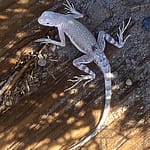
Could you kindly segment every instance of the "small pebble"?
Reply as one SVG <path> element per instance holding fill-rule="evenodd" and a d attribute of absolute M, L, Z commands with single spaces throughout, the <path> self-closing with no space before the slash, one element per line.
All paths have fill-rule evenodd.
<path fill-rule="evenodd" d="M 39 59 L 38 61 L 38 65 L 43 67 L 44 66 L 45 66 L 47 62 L 46 61 L 45 59 Z"/>
<path fill-rule="evenodd" d="M 12 101 L 6 101 L 5 105 L 6 103 L 6 106 L 12 106 Z"/>
<path fill-rule="evenodd" d="M 131 79 L 127 79 L 126 81 L 126 85 L 131 86 L 132 84 L 132 83 Z"/>
<path fill-rule="evenodd" d="M 142 24 L 144 29 L 148 31 L 150 31 L 150 16 L 145 18 L 144 17 Z"/>

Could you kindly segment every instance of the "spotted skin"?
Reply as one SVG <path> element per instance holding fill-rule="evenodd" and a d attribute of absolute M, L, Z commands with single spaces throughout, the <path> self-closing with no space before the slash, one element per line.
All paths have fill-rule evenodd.
<path fill-rule="evenodd" d="M 74 8 L 73 4 L 70 4 L 68 0 L 66 0 L 66 4 L 65 4 L 67 11 L 68 9 L 68 14 L 62 14 L 49 11 L 44 11 L 38 19 L 38 22 L 42 25 L 51 27 L 53 26 L 58 28 L 59 38 L 60 36 L 60 41 L 56 41 L 49 38 L 42 38 L 35 41 L 37 42 L 54 44 L 60 46 L 65 46 L 65 35 L 69 37 L 70 40 L 76 48 L 84 54 L 84 55 L 78 58 L 73 61 L 73 65 L 79 69 L 87 74 L 87 75 L 76 76 L 72 79 L 68 80 L 74 82 L 73 86 L 67 89 L 66 90 L 66 91 L 71 89 L 73 88 L 82 81 L 85 80 L 84 86 L 85 85 L 95 79 L 95 74 L 91 69 L 86 66 L 86 64 L 93 62 L 100 68 L 103 73 L 104 77 L 105 87 L 105 104 L 103 114 L 96 127 L 95 130 L 83 138 L 75 145 L 74 145 L 68 149 L 72 150 L 76 150 L 82 146 L 103 129 L 104 125 L 110 109 L 111 97 L 112 93 L 111 86 L 111 68 L 109 62 L 104 53 L 105 45 L 105 41 L 109 42 L 110 43 L 119 48 L 122 48 L 130 35 L 128 35 L 124 40 L 123 35 L 124 31 L 126 30 L 130 22 L 131 18 L 129 20 L 126 26 L 125 27 L 124 21 L 121 29 L 119 26 L 119 31 L 117 35 L 118 37 L 118 41 L 114 41 L 116 40 L 108 34 L 106 32 L 102 31 L 99 32 L 97 42 L 95 38 L 88 29 L 75 19 L 77 18 L 81 18 L 84 16 Z"/>

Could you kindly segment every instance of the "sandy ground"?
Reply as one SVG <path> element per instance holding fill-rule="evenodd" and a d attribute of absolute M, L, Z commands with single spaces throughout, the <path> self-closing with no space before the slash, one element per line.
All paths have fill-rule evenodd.
<path fill-rule="evenodd" d="M 103 110 L 104 100 L 104 87 L 103 74 L 96 65 L 92 63 L 88 66 L 98 75 L 95 80 L 85 87 L 80 84 L 73 90 L 65 93 L 63 90 L 73 85 L 66 80 L 73 78 L 73 76 L 83 74 L 72 65 L 72 60 L 82 55 L 71 43 L 67 38 L 65 48 L 57 47 L 50 45 L 42 45 L 33 41 L 39 38 L 49 36 L 54 39 L 59 39 L 57 29 L 40 26 L 37 22 L 38 16 L 45 10 L 49 9 L 58 12 L 64 13 L 65 11 L 61 1 L 42 1 L 34 0 L 30 1 L 26 0 L 0 0 L 0 95 L 0 146 L 2 150 L 23 149 L 55 150 L 62 149 L 68 149 L 71 144 L 73 144 L 95 127 Z M 142 23 L 144 18 L 150 16 L 150 4 L 148 0 L 139 0 L 129 1 L 117 0 L 111 2 L 107 0 L 70 0 L 80 12 L 84 13 L 84 18 L 78 20 L 82 23 L 97 37 L 99 31 L 103 30 L 107 32 L 117 39 L 116 33 L 118 32 L 118 27 L 122 25 L 122 21 L 126 21 L 131 17 L 132 21 L 125 35 L 132 34 L 123 48 L 119 49 L 107 43 L 105 53 L 109 60 L 112 68 L 112 72 L 117 76 L 113 80 L 112 90 L 113 90 L 111 110 L 106 123 L 107 127 L 94 138 L 86 144 L 80 149 L 99 150 L 128 150 L 132 149 L 139 150 L 145 150 L 150 149 L 150 96 L 150 41 L 150 32 L 144 29 Z M 46 61 L 46 65 L 40 66 L 41 57 Z"/>

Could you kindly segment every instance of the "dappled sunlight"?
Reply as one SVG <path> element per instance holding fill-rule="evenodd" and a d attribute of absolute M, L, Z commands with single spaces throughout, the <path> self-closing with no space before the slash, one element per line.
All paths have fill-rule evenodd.
<path fill-rule="evenodd" d="M 13 41 L 9 41 L 8 45 L 7 43 L 5 47 L 9 49 L 13 47 L 16 42 L 15 40 L 11 40 Z"/>
<path fill-rule="evenodd" d="M 10 58 L 9 60 L 8 58 L 8 62 L 15 65 L 18 60 L 14 58 Z"/>
<path fill-rule="evenodd" d="M 20 0 L 16 3 L 19 4 L 28 4 L 30 0 Z"/>
<path fill-rule="evenodd" d="M 52 141 L 48 138 L 46 138 L 40 141 L 41 142 L 36 142 L 30 145 L 32 148 L 32 146 L 36 148 L 34 149 L 44 149 L 48 150 L 48 144 Z M 60 146 L 59 147 L 60 149 Z M 28 150 L 28 147 L 27 149 Z M 30 150 L 30 147 L 29 149 Z"/>
<path fill-rule="evenodd" d="M 85 103 L 81 100 L 79 101 L 75 104 L 76 109 L 77 108 L 81 108 L 84 104 Z"/>
<path fill-rule="evenodd" d="M 0 145 L 1 149 L 20 149 L 58 150 L 62 148 L 67 150 L 69 146 L 76 143 L 83 137 L 84 137 L 94 129 L 101 118 L 104 107 L 105 99 L 105 88 L 103 75 L 99 68 L 95 68 L 95 64 L 89 64 L 89 68 L 96 73 L 96 79 L 85 86 L 83 86 L 84 81 L 70 89 L 65 90 L 75 83 L 66 81 L 83 73 L 77 69 L 72 65 L 72 61 L 80 55 L 80 53 L 74 52 L 70 42 L 66 39 L 66 48 L 55 47 L 56 51 L 52 51 L 52 45 L 36 43 L 34 41 L 39 38 L 49 36 L 57 40 L 57 30 L 39 26 L 37 19 L 38 15 L 45 10 L 53 7 L 53 11 L 62 12 L 62 1 L 44 1 L 42 5 L 39 0 L 24 0 L 12 1 L 8 0 L 7 3 L 3 2 L 4 8 L 0 13 L 0 102 Z M 140 75 L 145 71 L 146 58 L 140 57 L 140 61 L 133 66 L 127 62 L 138 58 L 136 56 L 134 59 L 130 58 L 135 52 L 131 53 L 132 49 L 126 49 L 116 52 L 110 50 L 110 56 L 106 54 L 112 67 L 112 71 L 118 73 L 117 78 L 112 79 L 112 87 L 111 108 L 105 124 L 104 129 L 88 142 L 84 145 L 83 149 L 101 150 L 102 149 L 135 149 L 137 143 L 143 144 L 144 140 L 149 143 L 148 139 L 145 135 L 149 134 L 148 118 L 149 110 L 145 108 L 144 103 L 145 95 L 144 90 L 148 80 L 144 81 Z M 114 19 L 108 16 L 99 21 L 95 22 L 93 17 L 89 14 L 88 19 L 85 15 L 85 26 L 88 21 L 89 29 L 96 35 L 100 29 L 106 26 L 107 32 L 114 33 L 117 29 L 118 24 L 118 19 Z M 88 8 L 88 4 L 77 1 L 73 2 L 84 12 L 84 7 Z M 46 62 L 45 66 L 38 65 L 39 53 Z M 127 16 L 123 15 L 121 19 L 117 13 L 116 16 L 122 20 Z M 107 78 L 112 78 L 112 74 L 106 74 Z M 144 73 L 143 78 L 147 78 L 148 74 Z M 122 54 L 129 56 L 122 59 Z M 137 29 L 142 31 L 141 26 Z M 132 48 L 136 47 L 137 52 L 137 45 L 134 45 Z M 147 57 L 145 52 L 143 57 Z M 109 44 L 107 49 L 111 48 Z M 111 26 L 113 22 L 115 25 Z M 126 46 L 130 46 L 131 43 Z"/>
<path fill-rule="evenodd" d="M 88 88 L 96 88 L 96 85 L 93 83 L 89 83 Z"/>
<path fill-rule="evenodd" d="M 16 13 L 23 13 L 27 12 L 27 9 L 21 8 L 17 8 L 15 9 L 7 9 L 7 12 L 10 12 L 13 13 L 11 12 Z M 15 16 L 18 17 L 22 17 L 19 15 Z"/>
<path fill-rule="evenodd" d="M 7 51 L 15 46 L 15 44 L 21 40 L 26 37 L 31 36 L 31 27 L 30 29 L 24 26 L 26 26 L 39 12 L 36 11 L 39 10 L 40 12 L 39 6 L 40 8 L 38 1 L 31 1 L 25 0 L 21 0 L 19 1 L 9 2 L 8 0 L 6 4 L 1 3 L 3 4 L 1 5 L 5 7 L 8 5 L 9 7 L 3 10 L 0 14 L 0 21 L 1 19 L 0 26 L 0 32 L 1 30 L 0 37 L 0 47 L 4 47 L 5 49 L 2 50 L 5 52 L 0 52 L 0 53 L 6 53 Z M 54 1 L 51 2 L 51 1 L 47 3 L 50 4 Z M 33 6 L 33 5 L 35 6 L 30 8 L 30 6 Z M 15 35 L 16 33 L 16 37 Z M 11 40 L 11 44 L 10 42 Z M 30 41 L 31 43 L 31 40 Z M 1 57 L 1 54 L 0 55 Z"/>
<path fill-rule="evenodd" d="M 56 93 L 52 93 L 51 95 L 52 99 L 55 99 L 53 100 L 58 99 L 58 96 L 60 96 Z"/>
<path fill-rule="evenodd" d="M 26 16 L 30 18 L 35 16 L 33 15 L 35 14 L 30 13 L 29 12 Z"/>
<path fill-rule="evenodd" d="M 0 72 L 5 73 L 9 72 L 8 71 L 7 69 L 4 69 Z"/>
<path fill-rule="evenodd" d="M 82 137 L 88 133 L 91 129 L 89 126 L 85 127 L 83 127 L 81 126 L 85 123 L 83 122 L 78 122 L 77 124 L 76 122 L 76 127 L 77 125 L 78 129 L 73 129 L 71 132 L 71 137 L 74 139 L 78 139 Z"/>
<path fill-rule="evenodd" d="M 9 19 L 8 18 L 8 16 L 6 15 L 0 15 L 0 19 L 3 20 Z"/>
<path fill-rule="evenodd" d="M 76 94 L 80 91 L 78 89 L 74 88 L 70 90 L 69 89 L 69 94 L 74 95 L 72 94 Z"/>
<path fill-rule="evenodd" d="M 20 52 L 21 54 L 22 55 L 29 55 L 34 53 L 35 49 L 30 46 L 25 46 L 25 47 L 21 49 L 21 50 L 16 52 L 16 55 L 20 56 Z"/>
<path fill-rule="evenodd" d="M 65 96 L 65 93 L 64 92 L 60 92 L 59 95 L 61 97 Z"/>
<path fill-rule="evenodd" d="M 76 118 L 75 120 L 75 117 L 71 117 L 67 119 L 66 123 L 69 125 L 70 124 L 71 125 L 74 121 L 75 123 Z"/>
<path fill-rule="evenodd" d="M 32 129 L 39 130 L 40 128 L 40 126 L 36 123 L 34 123 L 30 125 L 29 128 L 31 131 Z"/>
<path fill-rule="evenodd" d="M 23 69 L 24 70 L 25 68 L 24 67 L 26 67 L 26 65 L 24 63 L 26 62 L 23 61 L 24 58 L 27 57 L 31 53 L 33 52 L 33 49 L 31 47 L 27 46 L 19 50 L 16 53 L 8 57 L 8 56 L 5 58 L 0 62 L 1 63 L 1 76 L 3 76 L 4 77 L 6 73 L 11 73 L 12 74 L 12 72 L 11 71 L 13 70 L 13 68 L 16 68 L 18 66 L 19 67 L 19 65 L 21 65 L 24 64 L 24 66 L 21 67 L 21 68 L 19 69 L 20 70 L 18 74 L 19 76 L 19 73 L 23 74 L 20 72 L 21 70 L 20 69 Z M 13 44 L 10 44 L 10 43 L 13 43 L 13 41 L 12 41 L 8 44 L 9 46 L 13 46 Z M 9 78 L 11 75 L 9 75 Z M 28 64 L 29 65 L 29 64 Z M 23 69 L 24 68 L 24 69 Z M 8 77 L 7 78 L 8 78 Z"/>
<path fill-rule="evenodd" d="M 61 143 L 60 145 L 57 145 L 53 144 L 52 146 L 47 149 L 50 150 L 58 150 L 62 147 Z M 43 146 L 42 147 L 43 149 Z"/>
<path fill-rule="evenodd" d="M 3 132 L 0 132 L 0 138 L 3 138 L 5 135 Z"/>
<path fill-rule="evenodd" d="M 27 35 L 27 33 L 25 32 L 18 32 L 17 34 L 16 32 L 16 36 L 18 39 L 21 38 L 28 36 Z"/>
<path fill-rule="evenodd" d="M 10 49 L 13 48 L 18 41 L 19 40 L 20 40 L 28 36 L 28 34 L 27 33 L 22 31 L 23 32 L 19 32 L 15 33 L 15 37 L 11 40 L 9 40 L 9 41 L 5 46 L 6 49 Z M 28 46 L 25 46 L 27 47 L 23 49 L 27 49 L 27 50 L 32 48 Z M 5 27 L 4 25 L 6 31 L 7 28 L 9 27 L 5 25 Z M 0 27 L 0 31 L 2 29 L 3 31 L 5 29 L 3 29 Z"/>
<path fill-rule="evenodd" d="M 1 140 L 0 144 L 2 142 L 6 144 L 9 144 L 10 141 L 13 141 L 14 137 L 15 137 L 17 132 L 18 132 L 18 128 L 16 127 L 14 127 L 9 130 L 9 134 L 6 132 L 4 132 L 0 133 L 2 135 L 4 135 L 0 137 L 0 142 Z M 22 134 L 21 132 L 20 134 Z"/>
<path fill-rule="evenodd" d="M 57 142 L 60 143 L 60 147 L 62 142 L 63 143 L 66 142 L 66 139 L 63 137 L 61 137 L 57 139 Z M 70 135 L 68 135 L 70 139 L 71 139 Z"/>
<path fill-rule="evenodd" d="M 48 87 L 40 91 L 41 95 L 39 92 L 35 93 L 35 97 L 33 100 L 30 96 L 26 98 L 27 104 L 23 99 L 17 107 L 17 103 L 12 110 L 12 114 L 19 110 L 19 115 L 17 112 L 15 116 L 11 117 L 8 110 L 6 113 L 11 119 L 12 124 L 8 127 L 8 120 L 3 123 L 6 127 L 0 137 L 2 142 L 4 142 L 4 149 L 8 147 L 11 148 L 15 148 L 17 145 L 24 148 L 45 146 L 50 144 L 52 148 L 55 147 L 60 148 L 64 143 L 72 138 L 76 139 L 76 132 L 80 133 L 82 130 L 82 135 L 77 136 L 80 137 L 85 134 L 90 130 L 90 126 L 82 120 L 81 122 L 76 124 L 77 118 L 82 118 L 85 114 L 85 110 L 79 111 L 84 105 L 84 102 L 79 99 L 82 96 L 74 98 L 74 96 L 79 95 L 80 91 L 77 88 L 65 93 L 63 90 L 66 83 L 60 87 L 57 87 L 57 90 L 49 90 L 50 86 L 55 85 L 54 79 L 51 79 L 52 83 L 50 81 L 44 84 Z M 32 33 L 31 30 L 30 25 L 20 30 L 20 27 L 24 27 L 28 22 L 25 24 L 25 19 L 28 21 L 28 18 L 35 17 L 34 13 L 30 13 L 35 9 L 30 10 L 26 9 L 27 4 L 34 2 L 24 1 L 20 1 L 17 3 L 17 7 L 7 9 L 8 16 L 2 14 L 0 19 L 6 21 L 0 29 L 1 31 L 6 32 L 0 37 L 7 36 L 9 39 L 5 39 L 3 43 L 5 49 L 5 53 L 11 52 L 13 55 L 9 56 L 3 61 L 4 67 L 1 72 L 7 73 L 7 78 L 11 77 L 9 73 L 11 68 L 13 72 L 17 68 L 17 73 L 13 79 L 13 81 L 8 84 L 12 89 L 19 85 L 20 87 L 20 80 L 24 81 L 29 73 L 31 75 L 32 80 L 28 81 L 30 82 L 34 81 L 35 79 L 31 71 L 35 69 L 35 68 L 43 71 L 42 69 L 34 64 L 28 62 L 27 58 L 32 54 L 34 54 L 37 49 L 32 48 L 33 44 L 32 43 L 33 40 L 32 37 L 35 32 Z M 78 110 L 80 113 L 75 115 L 68 113 L 73 110 Z M 58 142 L 54 144 L 50 142 L 52 142 L 53 138 L 56 138 Z M 69 132 L 65 131 L 61 130 L 65 127 L 68 127 Z M 75 130 L 71 131 L 72 124 L 74 124 Z M 27 85 L 29 90 L 31 89 L 27 80 Z M 82 126 L 81 130 L 77 130 L 80 128 L 80 124 Z M 30 65 L 35 66 L 30 69 Z M 26 73 L 24 68 L 28 68 Z M 57 130 L 56 133 L 58 134 L 54 134 L 55 130 Z M 7 64 L 10 68 L 5 65 Z M 32 116 L 30 119 L 30 114 Z M 62 139 L 59 141 L 60 137 Z M 25 7 L 22 5 L 26 5 Z M 37 33 L 41 31 L 39 30 Z M 13 83 L 16 82 L 17 84 Z"/>

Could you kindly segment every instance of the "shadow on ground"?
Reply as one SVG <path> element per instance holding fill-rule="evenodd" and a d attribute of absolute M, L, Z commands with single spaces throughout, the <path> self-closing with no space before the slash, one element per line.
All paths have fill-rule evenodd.
<path fill-rule="evenodd" d="M 19 0 L 0 2 L 0 57 L 0 83 L 1 91 L 7 81 L 15 73 L 15 78 L 5 87 L 5 91 L 1 94 L 0 134 L 0 145 L 2 149 L 66 149 L 72 144 L 76 142 L 95 127 L 103 110 L 104 98 L 104 89 L 103 76 L 99 69 L 93 63 L 89 66 L 96 72 L 97 76 L 95 81 L 83 88 L 81 83 L 74 90 L 67 92 L 63 91 L 72 84 L 66 81 L 71 78 L 82 73 L 72 66 L 72 60 L 81 55 L 67 39 L 67 45 L 64 49 L 56 47 L 56 52 L 49 51 L 54 47 L 37 44 L 32 41 L 44 36 L 50 35 L 57 39 L 57 33 L 56 28 L 49 32 L 49 28 L 41 27 L 37 24 L 37 18 L 42 11 L 51 8 L 56 11 L 62 12 L 62 2 L 47 1 L 40 3 L 36 0 L 31 2 Z M 106 54 L 110 61 L 112 68 L 112 72 L 117 73 L 117 78 L 113 79 L 113 96 L 111 106 L 111 112 L 107 122 L 107 127 L 100 133 L 83 147 L 83 149 L 138 149 L 150 149 L 149 130 L 149 82 L 149 33 L 142 28 L 141 23 L 145 16 L 149 15 L 149 3 L 142 2 L 138 3 L 134 3 L 125 1 L 111 2 L 82 0 L 76 2 L 72 0 L 77 8 L 85 14 L 85 17 L 80 21 L 96 36 L 99 30 L 104 30 L 111 34 L 115 37 L 117 32 L 118 26 L 125 20 L 131 16 L 132 18 L 132 24 L 128 31 L 132 36 L 123 49 L 119 50 L 108 44 L 106 48 Z M 43 55 L 46 54 L 47 65 L 43 67 L 38 65 L 38 57 L 41 50 Z M 126 83 L 130 80 L 130 84 Z"/>

